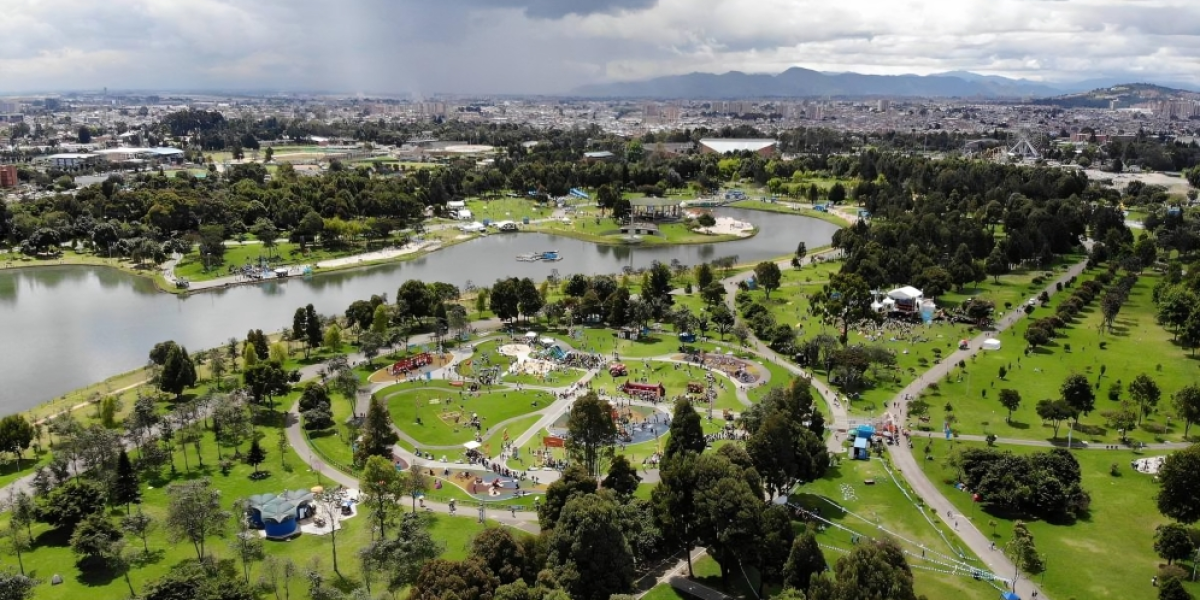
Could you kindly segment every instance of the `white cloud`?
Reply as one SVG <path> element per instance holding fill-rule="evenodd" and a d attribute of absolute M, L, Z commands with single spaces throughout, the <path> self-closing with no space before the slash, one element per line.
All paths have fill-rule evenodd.
<path fill-rule="evenodd" d="M 698 71 L 778 72 L 794 65 L 823 70 L 892 74 L 962 70 L 1046 80 L 1079 79 L 1125 74 L 1145 79 L 1200 82 L 1200 4 L 1194 0 L 603 0 L 190 0 L 184 3 L 172 0 L 5 0 L 6 18 L 0 21 L 0 92 L 32 89 L 151 88 L 335 89 L 366 92 L 439 91 L 556 92 L 601 79 L 633 79 Z"/>

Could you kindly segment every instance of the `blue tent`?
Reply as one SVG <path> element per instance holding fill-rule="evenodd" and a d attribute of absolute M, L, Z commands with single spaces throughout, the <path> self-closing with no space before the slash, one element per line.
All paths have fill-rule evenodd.
<path fill-rule="evenodd" d="M 1019 596 L 1015 592 L 1009 591 L 1004 591 L 1001 596 L 1002 600 L 1021 600 Z"/>
<path fill-rule="evenodd" d="M 589 195 L 583 191 L 577 188 L 572 188 L 569 192 L 572 196 L 583 199 L 589 199 Z"/>

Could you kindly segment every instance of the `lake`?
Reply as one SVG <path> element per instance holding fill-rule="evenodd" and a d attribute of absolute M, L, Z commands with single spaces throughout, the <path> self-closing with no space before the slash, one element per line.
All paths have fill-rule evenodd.
<path fill-rule="evenodd" d="M 838 226 L 813 218 L 738 209 L 721 209 L 719 214 L 754 223 L 761 231 L 753 238 L 716 244 L 662 247 L 604 246 L 564 237 L 538 233 L 496 234 L 454 246 L 409 261 L 297 279 L 242 286 L 179 297 L 158 292 L 152 281 L 108 268 L 79 266 L 0 270 L 0 374 L 0 409 L 4 414 L 25 410 L 62 394 L 145 364 L 153 344 L 172 339 L 194 350 L 214 347 L 233 337 L 243 339 L 250 328 L 274 332 L 290 326 L 294 310 L 311 302 L 320 314 L 341 314 L 351 302 L 385 292 L 392 299 L 404 280 L 443 281 L 463 287 L 468 281 L 482 287 L 507 276 L 529 277 L 539 282 L 555 271 L 563 277 L 576 273 L 596 274 L 619 273 L 624 267 L 643 268 L 657 261 L 670 264 L 673 259 L 690 266 L 735 254 L 740 262 L 755 262 L 792 253 L 801 240 L 811 248 L 828 245 Z M 557 249 L 564 259 L 557 262 L 517 262 L 518 254 Z"/>

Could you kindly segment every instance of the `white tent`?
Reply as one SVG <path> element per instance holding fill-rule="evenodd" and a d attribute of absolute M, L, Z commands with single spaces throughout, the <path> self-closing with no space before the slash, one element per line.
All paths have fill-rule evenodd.
<path fill-rule="evenodd" d="M 905 286 L 900 288 L 895 289 L 888 292 L 888 297 L 895 300 L 920 300 L 924 297 L 922 291 L 910 286 Z"/>
<path fill-rule="evenodd" d="M 484 231 L 487 228 L 481 223 L 477 221 L 471 223 L 460 226 L 460 230 L 465 233 L 475 233 Z"/>
<path fill-rule="evenodd" d="M 1000 340 L 993 338 L 989 338 L 984 341 L 982 347 L 985 350 L 1000 350 L 1002 344 Z"/>
<path fill-rule="evenodd" d="M 537 332 L 532 331 L 528 331 L 525 335 L 526 340 L 531 341 L 535 340 L 538 336 Z"/>
<path fill-rule="evenodd" d="M 483 445 L 476 441 L 472 440 L 465 443 L 462 445 L 468 450 L 474 450 L 479 448 Z"/>
<path fill-rule="evenodd" d="M 447 209 L 461 209 L 466 207 L 465 201 L 449 201 L 445 204 Z"/>
<path fill-rule="evenodd" d="M 547 337 L 542 337 L 539 341 L 540 344 L 544 346 L 551 346 L 555 344 L 555 339 Z"/>

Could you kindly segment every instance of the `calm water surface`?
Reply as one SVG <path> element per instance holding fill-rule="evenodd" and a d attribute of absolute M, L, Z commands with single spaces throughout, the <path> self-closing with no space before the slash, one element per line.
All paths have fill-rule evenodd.
<path fill-rule="evenodd" d="M 47 267 L 0 272 L 0 414 L 24 410 L 69 391 L 140 366 L 154 344 L 171 338 L 192 349 L 215 347 L 231 337 L 243 338 L 251 327 L 274 333 L 290 325 L 295 308 L 312 303 L 321 314 L 341 313 L 351 302 L 384 292 L 391 298 L 406 279 L 487 285 L 500 277 L 515 276 L 543 279 L 556 269 L 560 275 L 618 273 L 626 265 L 638 268 L 676 259 L 688 266 L 735 254 L 742 263 L 790 254 L 801 240 L 811 248 L 829 244 L 837 226 L 817 219 L 727 208 L 720 213 L 754 223 L 761 231 L 753 238 L 720 244 L 653 248 L 601 246 L 568 238 L 543 234 L 493 235 L 442 250 L 411 261 L 282 282 L 269 282 L 179 297 L 157 292 L 152 282 L 111 269 L 92 267 Z M 516 262 L 516 254 L 557 249 L 564 259 L 553 263 Z"/>

